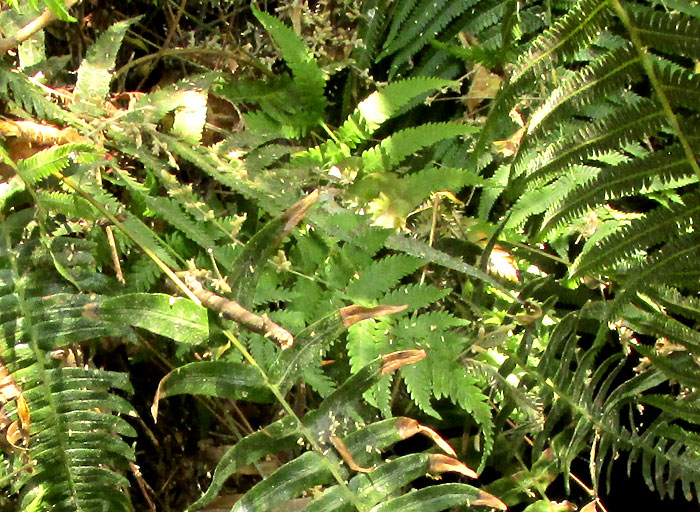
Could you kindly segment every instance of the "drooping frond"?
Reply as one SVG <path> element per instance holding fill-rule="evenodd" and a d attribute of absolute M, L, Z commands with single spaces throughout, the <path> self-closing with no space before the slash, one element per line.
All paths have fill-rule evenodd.
<path fill-rule="evenodd" d="M 459 2 L 448 0 L 423 0 L 418 2 L 407 2 L 400 4 L 399 10 L 392 18 L 392 24 L 388 35 L 384 43 L 384 48 L 377 59 L 381 59 L 393 55 L 390 74 L 394 75 L 400 67 L 425 46 L 451 22 L 476 3 L 476 1 Z"/>
<path fill-rule="evenodd" d="M 519 95 L 530 85 L 530 81 L 548 66 L 553 67 L 564 58 L 571 57 L 575 52 L 589 44 L 603 30 L 610 20 L 611 11 L 606 1 L 596 0 L 580 0 L 568 13 L 557 21 L 530 44 L 529 50 L 520 57 L 507 83 L 501 90 L 496 99 L 475 147 L 475 161 L 479 160 L 486 146 L 505 128 L 513 125 L 509 123 L 504 123 L 508 118 L 508 113 L 519 100 Z"/>
<path fill-rule="evenodd" d="M 601 170 L 597 177 L 577 188 L 553 211 L 543 224 L 543 229 L 548 230 L 582 215 L 592 208 L 608 201 L 645 192 L 651 192 L 668 187 L 675 188 L 696 181 L 693 171 L 680 146 L 674 145 L 664 151 L 654 152 L 645 157 Z"/>

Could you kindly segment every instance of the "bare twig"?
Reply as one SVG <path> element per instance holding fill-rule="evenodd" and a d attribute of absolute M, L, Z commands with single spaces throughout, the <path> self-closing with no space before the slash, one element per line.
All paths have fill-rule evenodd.
<path fill-rule="evenodd" d="M 54 12 L 47 8 L 44 12 L 19 30 L 11 36 L 4 39 L 0 40 L 0 55 L 15 47 L 30 37 L 35 33 L 45 27 L 50 23 L 58 19 L 57 15 Z M 66 0 L 66 9 L 68 9 L 78 2 L 80 0 Z"/>
<path fill-rule="evenodd" d="M 177 273 L 196 297 L 204 306 L 220 313 L 222 317 L 233 321 L 254 332 L 260 333 L 278 343 L 283 350 L 292 346 L 294 341 L 293 335 L 285 329 L 272 321 L 265 315 L 258 315 L 245 309 L 237 302 L 223 297 L 205 289 L 201 283 L 189 272 Z"/>

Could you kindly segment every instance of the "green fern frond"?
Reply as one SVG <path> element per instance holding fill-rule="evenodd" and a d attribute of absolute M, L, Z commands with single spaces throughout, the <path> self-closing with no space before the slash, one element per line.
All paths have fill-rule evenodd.
<path fill-rule="evenodd" d="M 24 74 L 4 63 L 0 63 L 0 91 L 10 104 L 14 104 L 41 119 L 63 122 L 75 126 L 80 126 L 84 124 L 78 117 L 63 109 L 46 97 L 46 92 L 35 84 L 30 82 Z"/>
<path fill-rule="evenodd" d="M 412 311 L 417 309 L 424 308 L 442 299 L 450 293 L 451 289 L 441 289 L 431 285 L 410 284 L 412 285 L 402 286 L 386 294 L 379 302 L 383 304 L 396 305 L 408 305 L 407 311 Z"/>
<path fill-rule="evenodd" d="M 666 54 L 685 56 L 695 59 L 700 58 L 700 42 L 697 35 L 700 31 L 700 19 L 680 13 L 673 13 L 656 11 L 644 6 L 631 4 L 626 6 L 630 15 L 631 22 L 644 45 L 651 48 L 657 49 Z"/>
<path fill-rule="evenodd" d="M 86 144 L 66 144 L 58 146 L 53 146 L 39 152 L 28 158 L 18 162 L 18 169 L 21 177 L 30 185 L 35 185 L 47 177 L 66 168 L 67 166 L 76 161 L 79 155 L 84 152 L 93 152 L 94 148 Z"/>
<path fill-rule="evenodd" d="M 584 105 L 615 92 L 641 75 L 641 69 L 639 57 L 630 45 L 626 45 L 621 48 L 603 56 L 566 79 L 563 84 L 550 93 L 545 103 L 536 110 L 530 118 L 527 129 L 527 137 L 536 137 L 542 132 L 547 133 L 555 122 L 561 121 L 564 116 L 571 113 L 572 108 Z"/>
<path fill-rule="evenodd" d="M 666 286 L 655 286 L 646 292 L 665 307 L 672 311 L 682 315 L 686 317 L 695 319 L 696 321 L 700 320 L 700 299 L 690 296 L 686 296 L 680 293 L 678 289 Z"/>
<path fill-rule="evenodd" d="M 639 104 L 620 109 L 613 114 L 580 129 L 576 133 L 562 141 L 552 144 L 537 157 L 530 162 L 529 166 L 533 171 L 527 178 L 529 186 L 534 187 L 545 181 L 560 170 L 573 164 L 582 163 L 585 159 L 635 141 L 645 136 L 656 132 L 665 122 L 665 116 L 662 108 L 650 101 L 643 100 Z"/>
<path fill-rule="evenodd" d="M 681 107 L 697 111 L 700 100 L 700 74 L 692 72 L 670 61 L 656 56 L 653 61 L 664 93 L 673 107 Z"/>
<path fill-rule="evenodd" d="M 91 296 L 59 292 L 66 289 L 65 281 L 45 271 L 42 277 L 36 276 L 45 287 L 52 280 L 53 291 L 51 295 L 33 295 L 44 292 L 41 287 L 28 287 L 26 278 L 31 275 L 31 258 L 22 258 L 22 276 L 17 259 L 22 252 L 12 249 L 10 240 L 16 238 L 14 221 L 3 222 L 1 265 L 9 268 L 4 277 L 8 279 L 3 288 L 3 298 L 14 297 L 12 301 L 2 300 L 6 307 L 13 303 L 12 310 L 4 310 L 1 343 L 4 364 L 19 384 L 26 406 L 8 407 L 7 412 L 20 423 L 27 440 L 26 455 L 35 468 L 31 473 L 17 475 L 22 490 L 21 505 L 23 509 L 40 502 L 46 507 L 69 511 L 132 510 L 127 491 L 129 483 L 118 471 L 128 470 L 130 461 L 136 460 L 133 449 L 122 440 L 120 436 L 135 437 L 137 432 L 119 415 L 135 414 L 128 401 L 112 392 L 133 393 L 127 375 L 79 366 L 61 366 L 56 350 L 101 336 L 119 334 L 123 329 L 88 317 L 85 307 L 90 304 Z"/>
<path fill-rule="evenodd" d="M 80 218 L 88 220 L 96 220 L 101 217 L 91 204 L 82 197 L 72 194 L 56 191 L 37 190 L 36 193 L 38 201 L 45 209 L 65 215 L 70 218 Z"/>
<path fill-rule="evenodd" d="M 386 138 L 378 145 L 365 151 L 361 155 L 365 171 L 367 172 L 388 171 L 399 165 L 402 160 L 422 149 L 430 146 L 443 139 L 476 133 L 478 128 L 466 125 L 459 125 L 455 123 L 431 123 L 399 131 Z"/>
<path fill-rule="evenodd" d="M 141 201 L 156 215 L 178 229 L 189 238 L 200 245 L 203 249 L 207 250 L 215 247 L 216 243 L 213 237 L 207 232 L 202 221 L 196 222 L 180 209 L 179 203 L 168 198 L 164 197 L 155 197 L 150 194 L 146 187 L 139 183 L 124 170 L 116 166 L 111 167 L 119 177 L 126 183 L 127 187 L 135 197 L 135 199 Z"/>
<path fill-rule="evenodd" d="M 672 239 L 680 233 L 684 233 L 700 219 L 700 197 L 696 194 L 683 195 L 682 204 L 675 204 L 669 207 L 658 207 L 620 231 L 610 235 L 601 242 L 597 243 L 572 265 L 571 275 L 578 275 L 589 272 L 603 273 L 604 269 L 612 267 L 637 251 L 641 251 Z"/>
<path fill-rule="evenodd" d="M 398 68 L 424 47 L 440 33 L 444 30 L 447 25 L 477 2 L 460 2 L 449 0 L 423 0 L 417 3 L 409 2 L 401 5 L 399 12 L 392 18 L 392 26 L 384 45 L 384 49 L 376 60 L 380 60 L 394 54 L 391 66 L 390 77 L 395 76 Z"/>
<path fill-rule="evenodd" d="M 398 254 L 374 261 L 368 266 L 360 270 L 348 284 L 345 291 L 348 296 L 354 300 L 363 302 L 377 299 L 398 283 L 400 279 L 421 267 L 425 263 L 416 257 Z"/>
<path fill-rule="evenodd" d="M 636 351 L 649 360 L 653 365 L 655 370 L 662 374 L 668 379 L 688 388 L 695 388 L 699 383 L 699 379 L 696 370 L 696 366 L 689 352 L 682 350 L 675 353 L 665 354 L 642 345 L 638 345 L 634 347 Z M 658 316 L 652 317 L 651 323 L 656 323 Z M 689 345 L 689 348 L 694 351 L 697 350 L 697 346 Z M 685 341 L 681 338 L 675 338 L 671 338 L 678 341 Z M 674 400 L 668 395 L 662 395 L 669 399 Z"/>
<path fill-rule="evenodd" d="M 550 215 L 543 224 L 543 230 L 547 231 L 584 214 L 595 206 L 618 198 L 661 189 L 680 187 L 696 180 L 693 170 L 680 146 L 674 145 L 663 151 L 654 152 L 643 158 L 635 159 L 630 162 L 601 170 L 596 178 L 574 190 Z"/>
<path fill-rule="evenodd" d="M 328 165 L 337 164 L 343 159 L 351 156 L 351 150 L 369 139 L 374 132 L 384 123 L 398 114 L 415 98 L 433 90 L 457 85 L 457 82 L 431 77 L 419 77 L 392 82 L 380 90 L 371 94 L 357 105 L 354 111 L 338 129 L 334 135 L 337 140 L 330 140 L 316 147 L 294 155 L 292 162 L 296 165 Z"/>
<path fill-rule="evenodd" d="M 504 121 L 508 119 L 508 113 L 520 96 L 531 84 L 531 79 L 549 67 L 554 67 L 561 59 L 572 56 L 591 42 L 602 32 L 611 20 L 611 10 L 606 1 L 596 0 L 579 0 L 570 10 L 530 44 L 529 49 L 520 56 L 509 79 L 508 85 L 502 88 L 495 101 L 474 150 L 474 161 L 479 161 L 488 144 L 503 131 L 511 130 L 511 123 L 504 127 Z"/>
<path fill-rule="evenodd" d="M 326 79 L 323 72 L 319 67 L 315 60 L 306 47 L 303 40 L 289 27 L 273 16 L 259 10 L 253 5 L 252 12 L 274 39 L 280 49 L 281 55 L 291 70 L 295 84 L 307 103 L 307 107 L 311 108 L 321 114 L 325 106 L 324 88 Z"/>
<path fill-rule="evenodd" d="M 578 198 L 577 192 L 585 185 L 595 178 L 599 171 L 597 168 L 581 165 L 573 165 L 567 173 L 545 186 L 524 192 L 511 208 L 511 215 L 506 224 L 507 228 L 518 227 L 531 217 L 546 211 L 559 204 L 569 206 L 569 198 L 573 195 Z"/>
<path fill-rule="evenodd" d="M 96 115 L 103 113 L 102 103 L 108 94 L 112 77 L 111 71 L 115 64 L 117 54 L 127 29 L 138 19 L 131 19 L 116 23 L 106 30 L 89 49 L 86 56 L 78 70 L 78 77 L 74 93 L 74 101 L 71 106 L 74 112 L 84 114 L 90 113 Z"/>

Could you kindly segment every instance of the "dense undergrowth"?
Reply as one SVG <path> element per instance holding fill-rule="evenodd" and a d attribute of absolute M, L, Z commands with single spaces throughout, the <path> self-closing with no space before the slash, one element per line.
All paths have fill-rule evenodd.
<path fill-rule="evenodd" d="M 700 480 L 698 233 L 700 11 L 689 2 L 433 0 L 306 2 L 104 2 L 14 1 L 0 10 L 0 173 L 0 285 L 1 511 L 186 510 L 529 510 L 606 510 L 616 471 L 636 473 L 662 498 L 698 503 Z"/>

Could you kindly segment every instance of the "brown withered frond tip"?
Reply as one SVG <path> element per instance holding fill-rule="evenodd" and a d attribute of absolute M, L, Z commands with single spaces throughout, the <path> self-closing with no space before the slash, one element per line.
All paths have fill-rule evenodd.
<path fill-rule="evenodd" d="M 439 448 L 452 457 L 456 457 L 456 453 L 450 444 L 445 440 L 434 430 L 426 426 L 422 425 L 412 418 L 402 417 L 397 419 L 397 428 L 402 439 L 406 439 L 417 434 L 422 434 L 430 438 Z"/>
<path fill-rule="evenodd" d="M 390 373 L 404 366 L 418 362 L 428 356 L 424 349 L 415 350 L 414 348 L 410 350 L 399 351 L 381 356 L 383 363 L 381 373 L 383 375 Z"/>
<path fill-rule="evenodd" d="M 438 474 L 446 472 L 454 472 L 459 473 L 469 478 L 478 478 L 478 474 L 462 462 L 455 458 L 442 454 L 430 454 L 430 472 L 433 473 Z"/>
<path fill-rule="evenodd" d="M 316 189 L 300 200 L 295 203 L 279 217 L 285 221 L 273 245 L 278 245 L 294 228 L 304 217 L 313 204 L 315 203 L 319 196 L 319 191 Z"/>
<path fill-rule="evenodd" d="M 339 311 L 343 324 L 346 329 L 356 323 L 366 319 L 389 315 L 400 312 L 406 309 L 408 305 L 395 306 L 387 305 L 382 305 L 370 308 L 356 305 L 352 305 L 340 309 Z"/>

